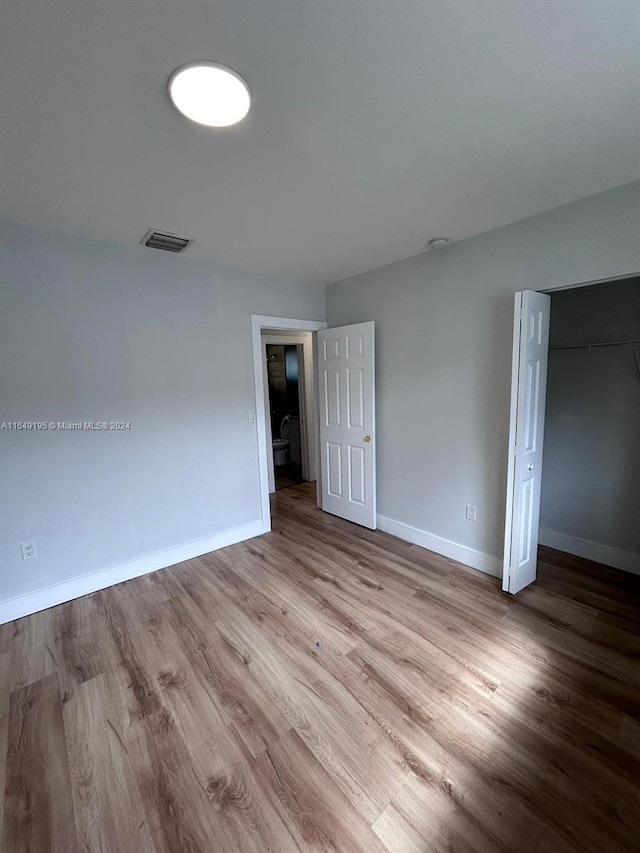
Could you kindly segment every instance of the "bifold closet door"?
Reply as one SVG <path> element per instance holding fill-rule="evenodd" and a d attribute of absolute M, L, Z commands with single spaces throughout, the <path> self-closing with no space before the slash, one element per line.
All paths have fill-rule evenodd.
<path fill-rule="evenodd" d="M 511 405 L 504 555 L 503 566 L 503 590 L 516 594 L 536 579 L 546 391 L 551 299 L 548 295 L 532 291 L 524 291 L 515 294 Z"/>

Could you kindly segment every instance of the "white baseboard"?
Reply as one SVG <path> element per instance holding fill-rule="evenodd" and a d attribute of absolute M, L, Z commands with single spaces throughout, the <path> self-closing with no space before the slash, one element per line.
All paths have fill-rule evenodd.
<path fill-rule="evenodd" d="M 540 527 L 539 540 L 540 544 L 577 556 L 632 573 L 640 575 L 640 554 L 622 550 L 590 541 L 565 535 L 547 528 Z"/>
<path fill-rule="evenodd" d="M 12 598 L 0 602 L 0 625 L 53 606 L 108 587 L 121 582 L 156 571 L 262 534 L 266 531 L 262 521 L 256 521 L 211 536 L 188 542 L 173 548 L 157 552 L 126 563 L 120 564 Z"/>
<path fill-rule="evenodd" d="M 420 546 L 495 577 L 502 578 L 502 562 L 495 557 L 425 531 L 384 516 L 377 515 L 377 528 L 399 538 Z"/>

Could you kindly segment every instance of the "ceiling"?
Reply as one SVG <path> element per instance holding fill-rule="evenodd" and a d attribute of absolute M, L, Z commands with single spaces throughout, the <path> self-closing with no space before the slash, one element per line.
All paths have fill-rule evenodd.
<path fill-rule="evenodd" d="M 0 218 L 20 224 L 135 245 L 152 226 L 197 238 L 188 255 L 221 265 L 318 284 L 341 279 L 424 251 L 427 239 L 442 235 L 458 240 L 640 178 L 640 11 L 634 0 L 241 0 L 4 0 L 0 44 L 0 84 L 2 88 Z M 166 93 L 167 77 L 177 65 L 204 58 L 231 66 L 247 80 L 253 93 L 253 108 L 244 123 L 228 130 L 209 130 L 184 120 L 172 107 Z"/>

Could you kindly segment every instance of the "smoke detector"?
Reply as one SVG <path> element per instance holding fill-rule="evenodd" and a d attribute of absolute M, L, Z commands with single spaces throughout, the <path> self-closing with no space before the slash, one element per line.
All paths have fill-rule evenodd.
<path fill-rule="evenodd" d="M 442 237 L 432 238 L 428 243 L 428 247 L 430 250 L 434 250 L 443 248 L 450 244 L 450 239 Z"/>
<path fill-rule="evenodd" d="M 152 248 L 175 253 L 181 253 L 190 245 L 194 242 L 194 238 L 189 238 L 168 232 L 152 229 L 148 231 L 140 242 L 143 245 Z"/>

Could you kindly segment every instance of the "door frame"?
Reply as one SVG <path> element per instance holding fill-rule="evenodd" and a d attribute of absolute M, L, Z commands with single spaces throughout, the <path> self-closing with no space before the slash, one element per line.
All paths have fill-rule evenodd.
<path fill-rule="evenodd" d="M 559 284 L 547 287 L 527 288 L 542 293 L 551 295 L 556 292 L 570 289 L 574 289 L 639 277 L 640 271 L 618 275 L 614 275 L 594 280 L 583 281 Z M 513 405 L 513 394 L 510 407 L 508 430 L 509 439 L 508 448 L 508 456 L 507 491 L 509 487 L 509 478 L 512 474 L 512 437 L 515 433 L 515 423 L 516 411 Z M 506 527 L 509 519 L 505 518 L 505 533 L 503 543 L 503 553 L 505 553 L 507 536 L 512 536 L 513 517 L 510 519 L 511 527 Z M 508 578 L 505 574 L 504 560 L 501 579 L 503 591 L 508 592 Z M 513 346 L 511 358 L 512 362 L 512 373 L 511 380 L 513 383 L 513 369 L 517 358 L 519 362 L 519 354 Z M 546 423 L 546 406 L 542 424 L 543 436 Z M 544 388 L 544 395 L 546 399 L 548 377 L 547 373 Z M 539 544 L 539 530 L 538 532 L 538 546 Z M 550 308 L 553 310 L 553 301 Z"/>
<path fill-rule="evenodd" d="M 254 375 L 256 429 L 258 455 L 258 467 L 262 525 L 264 533 L 271 531 L 271 520 L 268 469 L 268 454 L 267 433 L 265 411 L 265 393 L 268 398 L 268 392 L 265 386 L 265 373 L 262 354 L 262 331 L 271 331 L 316 332 L 327 328 L 327 322 L 261 315 L 251 315 L 252 342 Z M 317 495 L 320 482 L 320 472 L 318 462 L 318 449 L 319 419 L 316 405 L 314 429 L 316 449 Z M 313 333 L 313 347 L 314 362 L 313 367 L 314 395 L 317 387 L 316 335 Z"/>

